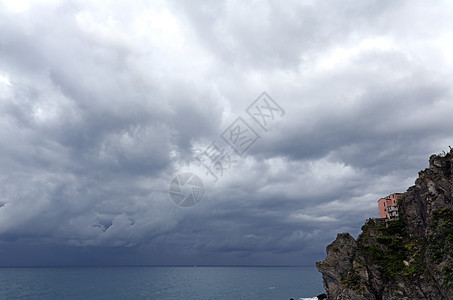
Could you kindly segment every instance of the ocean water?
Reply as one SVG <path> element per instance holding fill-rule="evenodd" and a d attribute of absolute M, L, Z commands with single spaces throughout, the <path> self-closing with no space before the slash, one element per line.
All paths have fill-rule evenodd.
<path fill-rule="evenodd" d="M 85 267 L 81 268 L 67 267 L 63 268 L 0 268 L 0 299 L 157 299 L 200 299 L 225 300 L 248 299 L 272 300 L 285 299 L 310 299 L 323 292 L 321 276 L 315 268 L 309 267 L 95 267 Z"/>

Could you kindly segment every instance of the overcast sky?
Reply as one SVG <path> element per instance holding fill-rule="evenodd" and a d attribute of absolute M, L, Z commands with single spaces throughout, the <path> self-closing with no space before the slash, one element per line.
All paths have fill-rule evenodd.
<path fill-rule="evenodd" d="M 403 192 L 413 184 L 418 172 L 428 166 L 428 157 L 453 145 L 453 1 L 234 1 L 52 1 L 0 0 L 0 265 L 252 264 L 309 265 L 325 257 L 325 248 L 340 231 L 357 235 L 366 218 L 378 216 L 377 199 L 393 192 Z M 204 192 L 200 202 L 191 208 L 178 207 L 170 198 L 169 187 L 175 175 L 192 172 L 203 182 Z M 246 111 L 265 91 L 280 108 L 263 129 Z M 255 139 L 240 157 L 227 142 L 228 128 L 241 121 L 254 131 Z M 216 179 L 199 158 L 214 144 L 232 161 Z"/>

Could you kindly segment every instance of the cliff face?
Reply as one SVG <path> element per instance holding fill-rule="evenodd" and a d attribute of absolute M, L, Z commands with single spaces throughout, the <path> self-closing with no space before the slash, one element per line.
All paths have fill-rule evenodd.
<path fill-rule="evenodd" d="M 420 172 L 415 184 L 398 198 L 399 220 L 387 221 L 380 219 L 369 219 L 362 227 L 362 232 L 356 240 L 347 233 L 338 234 L 336 240 L 327 247 L 327 258 L 323 261 L 317 262 L 316 266 L 323 276 L 323 283 L 329 300 L 366 299 L 382 300 L 411 299 L 453 299 L 453 150 L 443 155 L 431 155 L 429 168 Z"/>

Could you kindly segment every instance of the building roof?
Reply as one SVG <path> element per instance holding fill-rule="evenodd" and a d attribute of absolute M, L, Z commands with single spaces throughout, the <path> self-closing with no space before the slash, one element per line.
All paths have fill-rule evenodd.
<path fill-rule="evenodd" d="M 404 194 L 402 193 L 392 193 L 387 196 L 383 197 L 382 197 L 378 200 L 376 201 L 378 202 L 383 199 L 390 199 L 389 196 L 394 194 L 399 195 Z"/>

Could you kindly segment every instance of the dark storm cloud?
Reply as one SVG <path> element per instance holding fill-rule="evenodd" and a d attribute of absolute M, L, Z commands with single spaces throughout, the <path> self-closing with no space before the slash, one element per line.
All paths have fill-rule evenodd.
<path fill-rule="evenodd" d="M 2 265 L 33 264 L 310 264 L 323 256 L 325 246 L 340 230 L 357 234 L 365 218 L 377 216 L 376 201 L 385 194 L 403 191 L 412 184 L 418 171 L 426 166 L 429 155 L 447 148 L 452 138 L 451 43 L 452 26 L 449 18 L 452 8 L 446 3 L 396 1 L 332 2 L 295 1 L 291 2 L 262 1 L 251 4 L 233 1 L 185 3 L 146 2 L 123 3 L 68 1 L 25 5 L 4 1 L 0 6 L 0 166 L 0 238 L 2 245 Z M 214 141 L 222 142 L 220 135 L 238 116 L 242 116 L 262 137 L 215 183 L 196 162 L 194 155 Z M 173 176 L 182 170 L 196 173 L 202 177 L 206 189 L 204 199 L 193 209 L 180 209 L 168 197 L 168 186 Z M 265 89 L 287 112 L 265 133 L 244 111 Z"/>
<path fill-rule="evenodd" d="M 320 81 L 320 85 L 328 88 L 306 91 L 303 98 L 320 104 L 308 107 L 295 113 L 290 111 L 286 117 L 295 119 L 283 125 L 287 128 L 282 129 L 287 134 L 275 135 L 275 139 L 264 139 L 265 147 L 257 147 L 257 152 L 272 151 L 268 155 L 287 155 L 294 159 L 308 159 L 325 157 L 330 154 L 340 161 L 355 167 L 387 172 L 395 168 L 395 162 L 408 165 L 404 160 L 408 160 L 408 146 L 417 147 L 418 152 L 439 137 L 449 135 L 449 129 L 453 125 L 449 113 L 451 95 L 451 88 L 448 82 L 430 78 L 424 69 L 411 65 L 406 62 L 388 62 L 379 56 L 390 56 L 383 52 L 357 61 L 361 67 L 360 73 L 355 71 L 356 66 L 349 66 L 336 71 L 324 80 Z M 368 72 L 367 67 L 369 61 L 380 62 L 379 71 Z M 407 73 L 401 78 L 395 78 L 402 69 Z M 388 157 L 398 155 L 398 160 Z"/>

